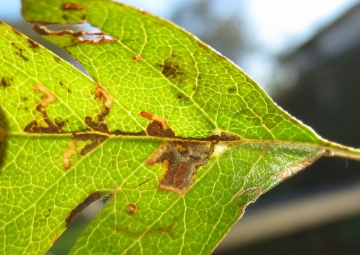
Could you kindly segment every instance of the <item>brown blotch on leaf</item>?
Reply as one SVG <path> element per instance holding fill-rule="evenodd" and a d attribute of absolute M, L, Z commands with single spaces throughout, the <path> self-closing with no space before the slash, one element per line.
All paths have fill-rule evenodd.
<path fill-rule="evenodd" d="M 88 196 L 86 199 L 74 208 L 69 215 L 65 220 L 66 224 L 66 227 L 68 227 L 74 220 L 81 211 L 82 211 L 92 203 L 102 197 L 101 193 L 97 191 Z"/>
<path fill-rule="evenodd" d="M 63 10 L 84 10 L 84 7 L 78 4 L 72 3 L 65 3 L 63 6 Z"/>
<path fill-rule="evenodd" d="M 144 111 L 143 111 L 139 114 L 143 117 L 151 121 L 148 125 L 146 131 L 149 136 L 168 137 L 175 137 L 175 133 L 174 132 L 169 126 L 167 123 L 167 121 L 164 117 L 152 114 L 148 112 Z"/>
<path fill-rule="evenodd" d="M 135 214 L 136 210 L 137 212 L 137 208 L 136 204 L 130 203 L 128 206 L 128 213 L 131 215 Z"/>
<path fill-rule="evenodd" d="M 237 92 L 237 88 L 234 86 L 232 87 L 230 87 L 226 90 L 228 90 L 228 93 L 233 94 Z"/>
<path fill-rule="evenodd" d="M 159 189 L 172 191 L 179 194 L 183 194 L 188 191 L 193 183 L 193 176 L 199 167 L 205 165 L 208 161 L 214 150 L 214 143 L 208 142 L 200 142 L 196 141 L 188 142 L 180 142 L 164 142 L 158 150 L 154 152 L 146 162 L 147 165 L 151 165 L 164 162 L 167 169 L 163 178 L 158 186 Z"/>
<path fill-rule="evenodd" d="M 165 76 L 169 78 L 177 78 L 180 76 L 185 74 L 180 65 L 176 59 L 175 56 L 172 55 L 171 57 L 165 59 L 161 67 L 162 68 L 161 73 Z"/>
<path fill-rule="evenodd" d="M 10 77 L 2 77 L 1 81 L 1 85 L 3 88 L 7 88 L 12 86 L 12 81 L 14 80 Z"/>
<path fill-rule="evenodd" d="M 29 44 L 30 44 L 30 48 L 32 48 L 35 52 L 36 50 L 39 46 L 39 44 L 31 39 L 29 38 L 27 39 Z"/>
<path fill-rule="evenodd" d="M 133 57 L 134 60 L 138 61 L 142 60 L 142 58 L 139 54 L 135 54 Z"/>

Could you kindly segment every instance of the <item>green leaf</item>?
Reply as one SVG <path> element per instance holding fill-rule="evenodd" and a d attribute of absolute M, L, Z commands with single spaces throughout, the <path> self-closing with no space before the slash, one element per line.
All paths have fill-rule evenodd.
<path fill-rule="evenodd" d="M 113 2 L 104 0 L 72 1 L 53 1 L 23 0 L 23 14 L 28 21 L 40 23 L 63 23 L 86 22 L 101 30 L 87 40 L 90 33 L 67 30 L 52 31 L 39 25 L 35 27 L 44 37 L 65 49 L 85 67 L 91 79 L 41 46 L 4 24 L 0 23 L 0 80 L 0 186 L 2 199 L 0 203 L 0 254 L 43 254 L 85 206 L 104 195 L 108 203 L 82 234 L 70 254 L 209 254 L 240 217 L 248 204 L 285 179 L 295 174 L 323 155 L 335 155 L 359 159 L 360 151 L 327 142 L 276 106 L 263 90 L 240 69 L 228 60 L 177 26 L 147 13 Z"/>

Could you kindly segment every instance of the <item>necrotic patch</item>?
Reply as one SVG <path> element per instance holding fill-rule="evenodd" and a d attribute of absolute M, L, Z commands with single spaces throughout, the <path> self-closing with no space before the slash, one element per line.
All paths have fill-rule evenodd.
<path fill-rule="evenodd" d="M 205 165 L 208 161 L 214 150 L 214 144 L 210 142 L 200 142 L 196 141 L 190 142 L 181 142 L 177 141 L 175 142 L 166 142 L 146 161 L 147 165 L 152 165 L 156 163 L 160 163 L 165 162 L 167 169 L 165 174 L 162 180 L 158 186 L 158 188 L 175 192 L 179 194 L 184 194 L 190 188 L 193 183 L 193 176 L 199 167 Z"/>

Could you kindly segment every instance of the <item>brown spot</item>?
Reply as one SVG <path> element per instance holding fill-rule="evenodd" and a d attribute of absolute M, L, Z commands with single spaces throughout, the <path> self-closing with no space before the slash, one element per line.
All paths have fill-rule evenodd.
<path fill-rule="evenodd" d="M 57 56 L 54 56 L 53 58 L 56 63 L 60 63 L 61 62 L 61 58 Z"/>
<path fill-rule="evenodd" d="M 233 94 L 237 92 L 237 88 L 235 87 L 229 87 L 228 89 L 228 93 Z"/>
<path fill-rule="evenodd" d="M 64 13 L 62 16 L 62 17 L 64 20 L 68 20 L 69 17 L 67 13 Z"/>
<path fill-rule="evenodd" d="M 92 203 L 102 197 L 100 192 L 96 191 L 88 196 L 86 199 L 74 208 L 69 215 L 65 220 L 66 224 L 66 227 L 68 227 L 74 220 L 81 211 L 82 211 Z"/>
<path fill-rule="evenodd" d="M 167 123 L 167 121 L 164 117 L 152 114 L 148 112 L 144 111 L 143 111 L 139 114 L 143 117 L 151 121 L 148 125 L 146 131 L 149 136 L 169 137 L 175 137 L 175 132 L 171 129 Z"/>
<path fill-rule="evenodd" d="M 185 74 L 185 73 L 181 68 L 179 63 L 173 54 L 171 57 L 165 59 L 163 64 L 161 66 L 162 68 L 161 73 L 165 76 L 169 78 L 177 78 L 180 76 Z"/>
<path fill-rule="evenodd" d="M 70 3 L 65 3 L 63 6 L 63 10 L 84 10 L 83 6 L 79 5 L 80 4 Z"/>
<path fill-rule="evenodd" d="M 30 48 L 32 48 L 35 52 L 36 50 L 39 46 L 39 44 L 31 39 L 29 38 L 27 39 L 29 44 L 30 44 Z"/>
<path fill-rule="evenodd" d="M 1 81 L 1 85 L 3 88 L 7 88 L 12 86 L 12 81 L 14 80 L 10 77 L 2 77 Z"/>
<path fill-rule="evenodd" d="M 25 61 L 28 61 L 29 60 L 28 57 L 24 56 L 23 52 L 24 52 L 25 49 L 19 47 L 14 43 L 12 41 L 11 45 L 15 48 L 15 55 L 19 56 L 20 57 Z"/>
<path fill-rule="evenodd" d="M 180 92 L 181 93 L 177 93 L 176 97 L 180 100 L 188 99 L 188 97 L 184 94 Z"/>
<path fill-rule="evenodd" d="M 214 143 L 208 142 L 198 142 L 194 141 L 192 142 L 164 142 L 150 157 L 146 162 L 147 165 L 151 165 L 164 162 L 167 169 L 163 178 L 158 187 L 160 189 L 172 191 L 181 194 L 187 193 L 193 183 L 193 176 L 199 167 L 205 165 L 208 161 L 214 150 Z"/>
<path fill-rule="evenodd" d="M 135 54 L 133 57 L 134 60 L 138 61 L 142 60 L 141 56 L 139 54 Z"/>
<path fill-rule="evenodd" d="M 132 215 L 137 211 L 137 207 L 136 204 L 130 203 L 128 206 L 128 212 L 131 216 Z"/>

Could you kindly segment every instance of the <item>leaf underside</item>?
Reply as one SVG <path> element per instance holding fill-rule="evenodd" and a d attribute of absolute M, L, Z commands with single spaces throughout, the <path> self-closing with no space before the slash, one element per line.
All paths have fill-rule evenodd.
<path fill-rule="evenodd" d="M 145 12 L 107 0 L 69 1 L 53 1 L 23 0 L 23 14 L 28 21 L 38 23 L 34 28 L 46 38 L 66 50 L 84 66 L 90 78 L 44 48 L 3 23 L 0 24 L 0 80 L 0 187 L 1 191 L 0 216 L 0 254 L 32 254 L 45 253 L 83 207 L 102 196 L 107 196 L 108 202 L 79 238 L 70 254 L 209 254 L 243 213 L 246 206 L 280 182 L 296 173 L 323 155 L 325 142 L 310 129 L 291 117 L 272 102 L 262 89 L 234 64 L 177 26 Z M 100 30 L 96 32 L 69 30 L 52 31 L 39 23 L 87 23 Z"/>

